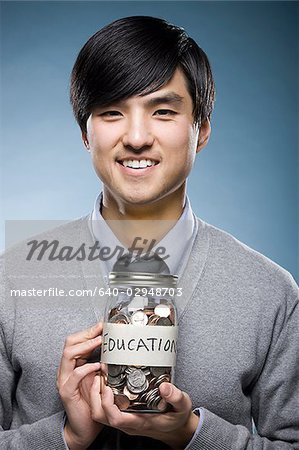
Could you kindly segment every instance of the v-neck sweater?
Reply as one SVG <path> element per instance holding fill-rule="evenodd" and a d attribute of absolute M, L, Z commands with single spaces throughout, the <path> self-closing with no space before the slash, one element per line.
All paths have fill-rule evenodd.
<path fill-rule="evenodd" d="M 179 320 L 178 354 L 175 375 L 175 384 L 190 395 L 194 409 L 201 407 L 202 423 L 200 431 L 188 446 L 188 450 L 299 450 L 299 321 L 298 288 L 290 274 L 264 256 L 246 246 L 230 235 L 198 219 L 198 230 L 187 265 L 179 281 L 183 294 L 176 302 Z M 0 426 L 0 447 L 4 450 L 66 450 L 62 429 L 64 411 L 56 387 L 56 377 L 66 336 L 89 327 L 103 317 L 109 297 L 98 294 L 101 287 L 105 287 L 99 261 L 83 260 L 83 249 L 70 261 L 48 260 L 50 248 L 41 260 L 36 259 L 38 252 L 28 261 L 28 241 L 9 249 L 5 256 L 0 311 L 1 328 L 0 371 Z M 83 245 L 86 253 L 93 242 L 88 226 L 88 218 L 82 218 L 41 235 L 37 240 L 58 241 L 60 250 L 64 245 L 76 249 Z M 105 450 L 142 449 L 163 449 L 168 447 L 151 439 L 126 435 L 106 426 L 90 448 Z M 45 290 L 42 296 L 21 295 L 33 288 Z M 53 295 L 62 289 L 67 295 Z M 92 295 L 79 295 L 85 289 Z"/>

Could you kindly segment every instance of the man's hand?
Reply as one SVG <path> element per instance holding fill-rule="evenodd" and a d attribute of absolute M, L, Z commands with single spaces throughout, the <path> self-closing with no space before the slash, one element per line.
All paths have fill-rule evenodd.
<path fill-rule="evenodd" d="M 100 368 L 100 363 L 86 363 L 86 361 L 93 351 L 101 345 L 102 339 L 101 335 L 102 331 L 102 323 L 98 324 L 89 329 L 74 334 L 67 337 L 57 377 L 57 387 L 67 415 L 67 421 L 64 430 L 66 442 L 70 450 L 77 450 L 86 449 L 94 440 L 103 427 L 102 425 L 92 420 L 86 386 L 92 385 L 94 376 Z"/>
<path fill-rule="evenodd" d="M 161 396 L 165 401 L 173 406 L 173 412 L 158 414 L 144 414 L 121 412 L 114 403 L 114 397 L 111 388 L 102 384 L 99 376 L 95 376 L 90 395 L 91 405 L 91 413 L 94 420 L 120 430 L 128 434 L 145 436 L 162 441 L 174 449 L 183 449 L 191 439 L 197 427 L 199 419 L 192 411 L 192 406 L 190 398 L 186 393 L 181 391 L 172 384 L 168 383 L 162 383 L 159 388 Z"/>

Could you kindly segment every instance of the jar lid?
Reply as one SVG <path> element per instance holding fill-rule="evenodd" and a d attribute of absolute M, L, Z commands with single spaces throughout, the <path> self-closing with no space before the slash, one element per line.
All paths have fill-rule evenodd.
<path fill-rule="evenodd" d="M 139 272 L 110 272 L 109 277 L 109 285 L 122 285 L 145 286 L 156 286 L 173 287 L 175 288 L 177 284 L 178 276 L 174 275 L 166 274 L 151 273 Z"/>

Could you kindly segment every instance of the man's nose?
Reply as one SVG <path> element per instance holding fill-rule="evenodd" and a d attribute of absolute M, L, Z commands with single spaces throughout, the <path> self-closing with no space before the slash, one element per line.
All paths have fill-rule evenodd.
<path fill-rule="evenodd" d="M 137 117 L 130 120 L 127 124 L 126 129 L 123 136 L 123 145 L 126 147 L 130 147 L 136 151 L 141 150 L 145 147 L 146 148 L 150 147 L 153 143 L 154 139 L 153 134 L 147 121 L 141 117 Z"/>

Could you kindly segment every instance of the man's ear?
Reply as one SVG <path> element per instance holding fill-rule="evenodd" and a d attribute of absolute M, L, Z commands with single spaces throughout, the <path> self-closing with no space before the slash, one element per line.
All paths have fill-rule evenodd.
<path fill-rule="evenodd" d="M 197 146 L 196 153 L 199 153 L 207 144 L 208 143 L 211 132 L 210 120 L 208 119 L 206 119 L 201 125 L 199 134 Z"/>
<path fill-rule="evenodd" d="M 83 143 L 88 152 L 90 151 L 89 141 L 88 140 L 86 131 L 85 133 L 83 130 L 81 135 Z"/>

